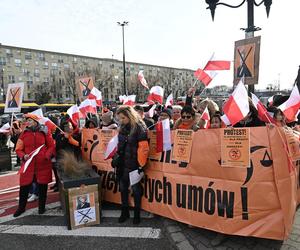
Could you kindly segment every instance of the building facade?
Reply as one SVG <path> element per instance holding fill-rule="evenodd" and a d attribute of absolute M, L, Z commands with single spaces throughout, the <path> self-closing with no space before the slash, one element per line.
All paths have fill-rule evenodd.
<path fill-rule="evenodd" d="M 8 84 L 11 83 L 24 82 L 25 87 L 23 101 L 26 102 L 37 102 L 38 104 L 50 102 L 59 103 L 75 103 L 77 99 L 76 86 L 75 79 L 81 76 L 93 76 L 95 79 L 95 85 L 102 93 L 104 101 L 117 101 L 119 96 L 124 94 L 123 87 L 123 66 L 122 61 L 112 59 L 91 57 L 25 48 L 4 45 L 0 44 L 0 100 L 4 102 Z M 138 102 L 144 102 L 148 95 L 148 90 L 141 85 L 138 80 L 137 75 L 140 70 L 144 70 L 144 75 L 150 87 L 157 85 L 164 87 L 166 96 L 172 93 L 175 98 L 186 94 L 186 90 L 194 83 L 194 70 L 173 68 L 154 65 L 141 64 L 132 62 L 126 62 L 126 83 L 129 94 L 136 94 Z"/>

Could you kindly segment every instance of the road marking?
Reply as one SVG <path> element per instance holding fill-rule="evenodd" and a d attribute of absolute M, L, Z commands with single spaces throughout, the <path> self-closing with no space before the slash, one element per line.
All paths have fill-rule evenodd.
<path fill-rule="evenodd" d="M 9 227 L 6 225 L 0 225 L 0 232 L 3 234 L 18 234 L 29 235 L 52 236 L 73 236 L 96 237 L 107 237 L 130 238 L 157 239 L 159 239 L 161 235 L 161 230 L 150 227 L 87 227 L 74 230 L 67 230 L 66 226 L 45 226 L 30 225 L 32 226 L 24 225 L 14 225 L 14 227 Z"/>

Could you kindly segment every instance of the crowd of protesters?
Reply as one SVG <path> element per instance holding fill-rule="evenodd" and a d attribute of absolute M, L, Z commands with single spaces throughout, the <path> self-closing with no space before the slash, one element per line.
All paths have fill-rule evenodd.
<path fill-rule="evenodd" d="M 203 99 L 193 97 L 196 89 L 192 88 L 187 91 L 186 102 L 166 107 L 158 103 L 149 105 L 119 106 L 103 106 L 98 115 L 88 113 L 84 123 L 79 126 L 75 125 L 68 115 L 64 114 L 57 116 L 49 117 L 57 126 L 56 131 L 47 131 L 47 127 L 41 124 L 35 115 L 30 113 L 26 114 L 23 121 L 15 120 L 10 132 L 10 140 L 15 144 L 14 149 L 17 155 L 17 163 L 24 167 L 24 163 L 30 158 L 30 153 L 42 146 L 37 156 L 33 158 L 26 171 L 20 171 L 19 207 L 14 214 L 16 218 L 25 211 L 26 203 L 38 199 L 39 205 L 38 210 L 39 214 L 44 214 L 48 185 L 52 180 L 52 169 L 55 175 L 56 183 L 51 187 L 54 192 L 58 191 L 58 176 L 57 171 L 58 163 L 62 156 L 62 150 L 72 152 L 79 160 L 81 153 L 81 128 L 117 129 L 119 133 L 119 141 L 117 153 L 111 164 L 120 167 L 118 178 L 120 185 L 122 208 L 119 223 L 125 222 L 129 217 L 128 190 L 130 185 L 129 178 L 129 172 L 136 170 L 141 171 L 146 164 L 149 148 L 148 144 L 147 131 L 155 129 L 155 124 L 165 119 L 169 119 L 171 129 L 190 129 L 196 131 L 206 128 L 205 121 L 201 117 L 205 109 L 209 111 L 210 122 L 209 129 L 214 129 L 226 127 L 221 118 L 222 110 L 214 101 L 208 98 Z M 286 100 L 279 96 L 272 104 L 268 104 L 266 109 L 273 114 L 274 122 L 272 126 L 287 127 L 298 130 L 298 120 L 287 122 L 283 112 L 277 107 Z M 249 97 L 249 112 L 246 117 L 232 127 L 254 127 L 268 125 L 259 119 L 257 111 Z M 140 223 L 140 208 L 142 192 L 141 184 L 137 182 L 132 188 L 135 205 L 134 210 L 134 224 Z M 150 112 L 154 104 L 156 109 Z"/>

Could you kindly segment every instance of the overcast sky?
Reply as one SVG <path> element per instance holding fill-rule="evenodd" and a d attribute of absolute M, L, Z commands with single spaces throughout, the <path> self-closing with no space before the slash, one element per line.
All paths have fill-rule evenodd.
<path fill-rule="evenodd" d="M 211 19 L 211 15 L 204 0 L 88 0 L 1 0 L 0 31 L 0 43 L 8 45 L 105 58 L 112 58 L 122 60 L 122 38 L 121 27 L 117 26 L 117 21 L 129 21 L 129 25 L 125 29 L 125 48 L 127 61 L 182 68 L 196 69 L 203 66 L 214 51 L 219 59 L 233 60 L 234 48 L 234 41 L 244 39 L 244 32 L 239 29 L 247 27 L 247 9 L 246 4 L 238 9 L 233 9 L 222 6 L 217 6 L 214 23 Z M 300 49 L 299 22 L 300 0 L 274 0 L 271 9 L 269 18 L 267 19 L 264 5 L 255 8 L 255 25 L 261 27 L 262 31 L 256 32 L 255 35 L 261 35 L 261 46 L 259 84 L 256 88 L 263 88 L 268 84 L 280 80 L 281 89 L 292 87 L 300 64 Z M 220 84 L 231 84 L 233 80 L 233 70 L 229 72 L 223 72 L 215 78 L 212 86 Z M 227 4 L 239 4 L 243 0 L 224 0 Z"/>

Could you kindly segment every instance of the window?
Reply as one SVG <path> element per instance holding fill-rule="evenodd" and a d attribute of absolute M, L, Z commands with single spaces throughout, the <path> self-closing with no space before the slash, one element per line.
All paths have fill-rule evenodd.
<path fill-rule="evenodd" d="M 53 63 L 51 64 L 52 68 L 52 69 L 57 70 L 58 68 L 58 64 L 57 63 Z"/>
<path fill-rule="evenodd" d="M 49 77 L 44 77 L 44 83 L 49 83 Z"/>
<path fill-rule="evenodd" d="M 30 99 L 31 99 L 31 93 L 27 93 L 27 98 Z"/>
<path fill-rule="evenodd" d="M 32 59 L 32 57 L 31 52 L 26 51 L 25 54 L 25 59 L 29 59 L 28 60 Z"/>
<path fill-rule="evenodd" d="M 6 65 L 6 58 L 4 57 L 0 57 L 0 65 Z"/>
<path fill-rule="evenodd" d="M 45 61 L 45 57 L 44 53 L 40 53 L 42 52 L 38 53 L 38 57 L 41 61 Z"/>
<path fill-rule="evenodd" d="M 40 75 L 39 69 L 35 69 L 34 71 L 34 75 L 35 77 L 39 77 Z"/>
<path fill-rule="evenodd" d="M 29 63 L 29 61 L 27 60 L 25 60 L 25 64 L 28 65 Z"/>
<path fill-rule="evenodd" d="M 63 59 L 62 56 L 59 56 L 58 63 L 63 63 Z"/>
<path fill-rule="evenodd" d="M 73 59 L 73 63 L 77 63 L 77 58 L 75 56 Z"/>
<path fill-rule="evenodd" d="M 39 64 L 38 60 L 37 62 L 36 60 L 35 65 L 38 66 Z"/>
<path fill-rule="evenodd" d="M 64 68 L 67 69 L 71 68 L 70 67 L 70 65 L 68 64 L 64 64 Z"/>
<path fill-rule="evenodd" d="M 13 75 L 8 75 L 8 82 L 11 83 L 15 83 L 15 76 Z"/>
<path fill-rule="evenodd" d="M 50 68 L 49 67 L 49 66 L 48 62 L 44 62 L 43 68 L 46 69 Z"/>
<path fill-rule="evenodd" d="M 13 57 L 13 55 L 11 49 L 6 49 L 6 53 L 8 57 Z"/>
<path fill-rule="evenodd" d="M 22 66 L 22 62 L 21 59 L 15 59 L 15 66 L 17 67 L 21 67 Z"/>

